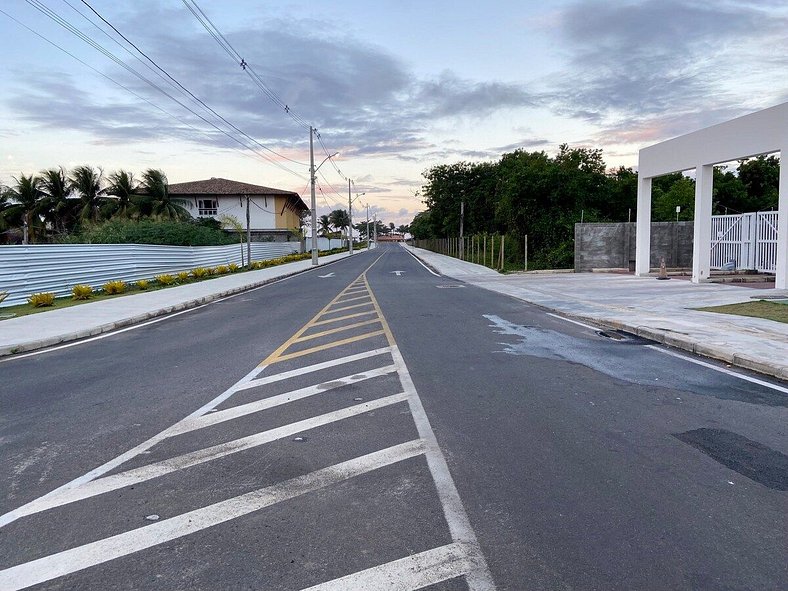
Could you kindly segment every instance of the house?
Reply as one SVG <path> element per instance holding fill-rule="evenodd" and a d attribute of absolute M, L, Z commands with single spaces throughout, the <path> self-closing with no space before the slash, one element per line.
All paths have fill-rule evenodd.
<path fill-rule="evenodd" d="M 379 234 L 377 238 L 378 242 L 403 242 L 405 239 L 403 234 L 392 232 L 388 234 Z"/>
<path fill-rule="evenodd" d="M 212 217 L 218 219 L 224 215 L 233 216 L 246 228 L 247 197 L 249 201 L 249 224 L 252 240 L 263 240 L 286 241 L 293 238 L 297 239 L 302 217 L 309 209 L 299 195 L 295 192 L 261 186 L 220 178 L 211 178 L 206 180 L 169 184 L 169 192 L 173 198 L 186 200 L 193 217 Z"/>

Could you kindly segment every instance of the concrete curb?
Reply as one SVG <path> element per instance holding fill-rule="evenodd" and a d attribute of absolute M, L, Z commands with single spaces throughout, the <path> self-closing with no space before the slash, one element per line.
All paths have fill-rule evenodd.
<path fill-rule="evenodd" d="M 353 255 L 325 263 L 321 263 L 314 267 L 291 272 L 264 280 L 251 283 L 161 308 L 88 329 L 74 332 L 36 341 L 32 341 L 9 347 L 0 348 L 0 358 L 8 357 L 66 343 L 77 341 L 107 333 L 171 314 L 190 309 L 227 297 L 234 295 L 310 271 L 317 268 L 334 264 Z"/>
<path fill-rule="evenodd" d="M 596 325 L 603 329 L 618 330 L 665 345 L 752 371 L 782 380 L 788 380 L 788 366 L 776 365 L 756 359 L 748 355 L 698 341 L 686 335 L 669 330 L 631 324 L 617 320 L 601 318 L 569 313 L 538 302 L 533 302 L 512 294 L 506 294 L 511 297 L 549 311 L 562 317 Z M 411 254 L 427 265 L 426 261 L 411 250 Z"/>

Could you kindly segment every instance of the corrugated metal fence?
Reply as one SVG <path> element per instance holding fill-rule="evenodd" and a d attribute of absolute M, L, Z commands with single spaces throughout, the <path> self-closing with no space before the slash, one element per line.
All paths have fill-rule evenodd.
<path fill-rule="evenodd" d="M 40 292 L 53 292 L 59 296 L 69 295 L 74 284 L 87 284 L 97 288 L 111 280 L 135 281 L 141 279 L 149 279 L 158 274 L 188 271 L 197 267 L 211 267 L 231 263 L 241 264 L 241 245 L 192 247 L 122 244 L 76 244 L 46 245 L 20 245 L 0 246 L 0 291 L 6 291 L 10 294 L 0 306 L 5 306 L 24 303 L 30 294 Z M 279 257 L 299 251 L 299 242 L 251 242 L 252 260 L 265 260 Z"/>

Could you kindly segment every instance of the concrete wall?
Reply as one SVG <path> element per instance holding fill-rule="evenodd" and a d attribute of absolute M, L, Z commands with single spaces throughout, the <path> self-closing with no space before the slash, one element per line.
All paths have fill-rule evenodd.
<path fill-rule="evenodd" d="M 575 271 L 589 271 L 596 268 L 622 268 L 634 271 L 636 242 L 636 223 L 593 223 L 575 224 Z M 651 222 L 651 243 L 650 264 L 651 268 L 659 268 L 660 260 L 664 256 L 667 267 L 692 267 L 694 222 Z"/>

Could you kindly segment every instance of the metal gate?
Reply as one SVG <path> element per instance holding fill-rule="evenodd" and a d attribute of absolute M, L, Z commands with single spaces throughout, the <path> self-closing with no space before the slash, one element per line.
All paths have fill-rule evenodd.
<path fill-rule="evenodd" d="M 771 273 L 776 273 L 777 245 L 777 212 L 757 212 L 734 215 L 712 215 L 712 239 L 710 265 L 711 269 L 748 269 Z"/>

